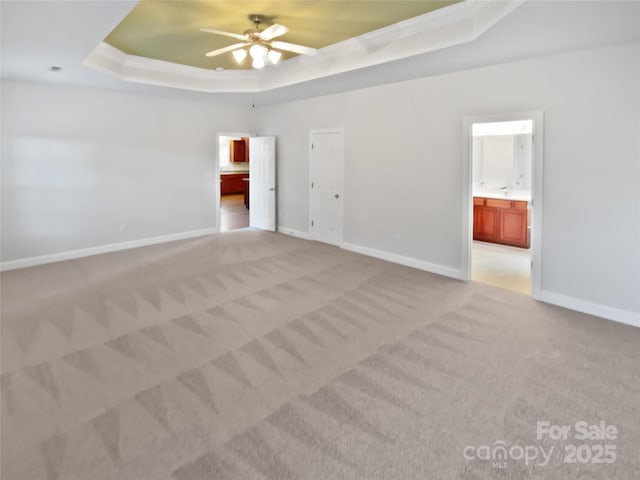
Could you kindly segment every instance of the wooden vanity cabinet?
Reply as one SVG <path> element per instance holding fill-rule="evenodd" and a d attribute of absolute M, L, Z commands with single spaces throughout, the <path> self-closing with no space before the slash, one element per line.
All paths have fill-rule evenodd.
<path fill-rule="evenodd" d="M 525 248 L 529 248 L 530 244 L 528 224 L 528 209 L 526 201 L 519 201 L 474 197 L 473 239 L 477 240 Z"/>

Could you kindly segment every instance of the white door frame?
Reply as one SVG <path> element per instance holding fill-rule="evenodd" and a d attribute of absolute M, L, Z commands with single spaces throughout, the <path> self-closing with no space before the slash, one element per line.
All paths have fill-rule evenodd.
<path fill-rule="evenodd" d="M 309 133 L 309 146 L 308 144 L 309 159 L 308 163 L 309 167 L 308 171 L 309 203 L 309 213 L 308 217 L 309 223 L 309 236 L 311 240 L 317 240 L 315 237 L 310 224 L 312 216 L 311 189 L 311 166 L 312 144 L 313 136 L 317 134 L 328 134 L 335 133 L 341 135 L 343 144 L 343 150 L 341 170 L 341 188 L 342 202 L 340 202 L 340 209 L 339 214 L 341 227 L 340 230 L 340 239 L 337 246 L 341 247 L 344 241 L 344 127 L 333 127 L 335 128 L 311 129 Z"/>
<path fill-rule="evenodd" d="M 472 171 L 472 124 L 477 123 L 487 123 L 533 119 L 532 172 L 532 202 L 533 214 L 531 220 L 531 255 L 532 263 L 531 276 L 532 298 L 540 299 L 542 287 L 542 238 L 543 198 L 543 163 L 544 151 L 543 124 L 544 116 L 542 111 L 529 111 L 527 112 L 505 113 L 487 115 L 467 116 L 463 118 L 463 151 L 462 174 L 463 181 L 462 196 L 462 257 L 463 279 L 467 281 L 471 280 L 471 271 L 473 232 L 472 224 L 473 214 Z"/>
<path fill-rule="evenodd" d="M 241 133 L 237 132 L 216 132 L 215 155 L 215 171 L 214 180 L 216 184 L 215 186 L 216 222 L 216 231 L 220 233 L 221 223 L 221 203 L 220 168 L 220 137 L 250 137 L 255 136 L 255 134 L 244 132 Z"/>

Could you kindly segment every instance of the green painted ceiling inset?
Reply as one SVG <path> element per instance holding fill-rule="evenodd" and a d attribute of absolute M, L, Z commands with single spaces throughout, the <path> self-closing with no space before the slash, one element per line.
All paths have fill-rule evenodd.
<path fill-rule="evenodd" d="M 289 28 L 289 32 L 276 40 L 320 48 L 462 1 L 462 0 L 286 0 L 253 1 L 249 0 L 141 0 L 134 8 L 106 38 L 105 42 L 128 54 L 197 67 L 212 69 L 219 67 L 227 69 L 250 68 L 250 61 L 246 60 L 241 66 L 237 64 L 230 53 L 211 58 L 206 57 L 204 53 L 239 42 L 233 38 L 201 32 L 200 28 L 211 28 L 240 34 L 254 26 L 248 18 L 248 14 L 263 14 L 266 18 L 264 28 L 273 23 L 279 23 Z M 283 52 L 283 61 L 296 55 Z"/>

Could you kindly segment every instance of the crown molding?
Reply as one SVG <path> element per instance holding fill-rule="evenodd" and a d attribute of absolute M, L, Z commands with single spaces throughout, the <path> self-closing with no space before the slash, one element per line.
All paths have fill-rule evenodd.
<path fill-rule="evenodd" d="M 220 71 L 211 70 L 177 64 L 169 62 L 127 54 L 102 41 L 91 54 L 82 62 L 84 66 L 113 75 L 125 81 L 211 93 L 218 92 L 256 92 L 258 87 L 258 71 L 252 70 Z"/>
<path fill-rule="evenodd" d="M 83 61 L 83 65 L 109 74 L 127 81 L 210 93 L 251 92 L 257 93 L 377 65 L 469 42 L 474 40 L 522 4 L 526 0 L 493 1 L 489 0 L 466 0 L 460 3 L 391 25 L 320 49 L 315 57 L 298 56 L 271 67 L 266 67 L 262 70 L 229 70 L 219 71 L 193 67 L 127 54 L 103 42 Z"/>

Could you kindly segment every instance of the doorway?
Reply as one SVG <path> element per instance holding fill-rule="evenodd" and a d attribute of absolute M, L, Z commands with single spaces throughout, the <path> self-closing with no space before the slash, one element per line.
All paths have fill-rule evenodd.
<path fill-rule="evenodd" d="M 343 235 L 343 181 L 344 147 L 344 133 L 342 128 L 334 128 L 332 129 L 318 129 L 310 131 L 310 160 L 309 164 L 310 182 L 310 237 L 314 240 L 338 246 L 342 245 Z"/>
<path fill-rule="evenodd" d="M 218 163 L 217 216 L 219 220 L 219 232 L 225 232 L 249 227 L 249 204 L 246 193 L 248 187 L 246 183 L 249 178 L 249 138 L 252 134 L 246 133 L 218 133 L 217 137 L 218 155 Z"/>
<path fill-rule="evenodd" d="M 466 279 L 480 282 L 538 297 L 540 290 L 540 256 L 542 188 L 542 112 L 526 112 L 526 113 L 464 118 L 465 149 L 464 176 L 466 183 L 464 194 L 465 210 L 463 252 L 467 267 Z"/>

